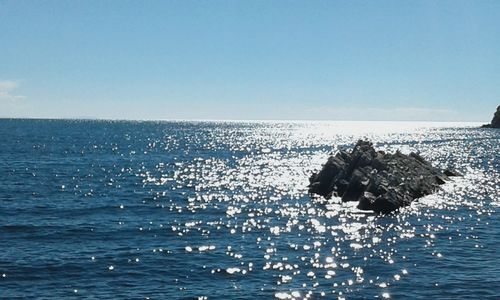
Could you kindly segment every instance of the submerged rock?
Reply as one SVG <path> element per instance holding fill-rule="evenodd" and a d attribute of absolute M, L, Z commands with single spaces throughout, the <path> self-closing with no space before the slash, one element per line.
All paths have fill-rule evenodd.
<path fill-rule="evenodd" d="M 351 201 L 359 201 L 358 208 L 364 210 L 372 210 L 378 213 L 388 213 L 401 207 L 409 205 L 413 200 L 435 192 L 439 186 L 449 180 L 449 176 L 461 176 L 457 172 L 449 170 L 443 171 L 434 167 L 417 153 L 406 155 L 398 151 L 392 154 L 381 151 L 375 151 L 371 142 L 359 140 L 351 152 L 340 151 L 335 155 L 330 156 L 327 162 L 319 173 L 313 174 L 310 178 L 309 192 L 318 194 L 328 199 L 334 195 L 342 198 L 342 202 Z"/>
<path fill-rule="evenodd" d="M 493 118 L 490 124 L 486 124 L 481 127 L 483 128 L 500 128 L 500 106 L 498 106 Z"/>

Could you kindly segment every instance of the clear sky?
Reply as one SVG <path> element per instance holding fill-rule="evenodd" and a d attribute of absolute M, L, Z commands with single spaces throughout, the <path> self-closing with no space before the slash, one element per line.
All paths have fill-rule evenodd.
<path fill-rule="evenodd" d="M 270 0 L 242 1 L 86 1 L 10 1 L 0 0 L 0 117 L 24 117 L 150 119 L 277 119 L 489 121 L 500 101 L 500 1 L 274 1 Z"/>

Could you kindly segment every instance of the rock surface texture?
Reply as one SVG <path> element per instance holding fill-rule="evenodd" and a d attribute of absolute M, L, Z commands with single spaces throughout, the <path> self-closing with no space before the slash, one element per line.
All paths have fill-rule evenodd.
<path fill-rule="evenodd" d="M 500 106 L 498 106 L 493 118 L 490 124 L 486 124 L 481 127 L 485 128 L 500 128 Z"/>
<path fill-rule="evenodd" d="M 393 154 L 375 150 L 371 142 L 359 140 L 351 152 L 340 151 L 334 156 L 330 156 L 327 162 L 319 173 L 313 174 L 310 178 L 309 192 L 318 194 L 328 199 L 334 195 L 342 198 L 342 202 L 353 201 L 359 201 L 358 208 L 364 210 L 372 210 L 378 213 L 388 213 L 410 204 L 413 200 L 435 192 L 439 186 L 449 180 L 449 176 L 460 176 L 456 172 L 448 170 L 443 171 L 434 167 L 415 152 L 405 155 L 398 151 Z"/>

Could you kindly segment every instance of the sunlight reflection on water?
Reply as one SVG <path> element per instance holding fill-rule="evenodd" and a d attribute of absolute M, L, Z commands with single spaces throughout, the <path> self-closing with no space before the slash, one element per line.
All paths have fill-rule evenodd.
<path fill-rule="evenodd" d="M 450 227 L 463 219 L 449 212 L 469 206 L 478 214 L 491 215 L 495 211 L 486 203 L 499 200 L 491 195 L 498 195 L 498 183 L 477 187 L 478 182 L 488 183 L 498 171 L 498 160 L 492 174 L 484 174 L 483 164 L 476 162 L 475 170 L 472 165 L 473 159 L 463 151 L 470 148 L 475 141 L 462 136 L 464 129 L 453 129 L 464 124 L 398 123 L 390 122 L 318 122 L 314 123 L 270 123 L 264 128 L 251 128 L 251 139 L 239 132 L 223 132 L 222 142 L 246 153 L 237 159 L 224 162 L 212 159 L 183 163 L 174 180 L 177 184 L 188 181 L 195 191 L 185 208 L 197 212 L 209 206 L 225 207 L 226 215 L 218 218 L 216 230 L 227 229 L 232 241 L 231 246 L 245 252 L 247 246 L 261 252 L 261 257 L 250 263 L 262 268 L 259 277 L 275 278 L 275 284 L 264 284 L 266 289 L 276 290 L 275 298 L 286 299 L 331 294 L 341 297 L 351 294 L 379 294 L 384 298 L 390 297 L 390 287 L 409 275 L 407 270 L 412 268 L 413 253 L 407 253 L 404 245 L 413 244 L 415 239 L 422 240 L 424 251 L 440 260 L 443 256 L 435 250 L 436 236 L 439 232 L 452 233 Z M 376 146 L 385 150 L 420 151 L 422 155 L 441 167 L 451 165 L 464 172 L 466 176 L 446 185 L 442 191 L 428 197 L 392 216 L 382 217 L 357 210 L 353 204 L 341 204 L 338 199 L 327 200 L 307 197 L 307 179 L 313 171 L 322 165 L 333 146 L 350 146 L 359 136 L 376 141 Z M 212 271 L 217 272 L 225 269 L 229 275 L 251 276 L 249 268 L 245 274 L 231 265 L 215 263 Z M 244 253 L 237 261 L 241 267 L 249 263 Z M 482 140 L 481 133 L 477 132 L 477 139 Z M 250 247 L 249 238 L 256 244 Z"/>
<path fill-rule="evenodd" d="M 149 297 L 268 298 L 288 299 L 297 298 L 399 298 L 409 295 L 420 297 L 447 295 L 451 292 L 440 289 L 440 284 L 452 285 L 477 271 L 460 265 L 464 256 L 488 257 L 492 246 L 488 229 L 495 222 L 494 232 L 500 228 L 495 219 L 500 200 L 499 133 L 494 131 L 473 129 L 476 124 L 391 122 L 203 122 L 159 123 L 96 122 L 96 127 L 103 135 L 83 137 L 54 146 L 48 153 L 78 154 L 84 163 L 53 167 L 61 175 L 55 183 L 58 188 L 48 192 L 33 184 L 33 193 L 45 193 L 49 199 L 64 195 L 64 200 L 52 200 L 56 210 L 43 217 L 58 217 L 65 208 L 79 225 L 93 228 L 80 238 L 88 243 L 76 255 L 85 257 L 87 273 L 79 276 L 106 282 L 110 287 L 117 283 L 109 276 L 122 276 L 135 290 L 136 296 Z M 436 194 L 423 198 L 395 214 L 382 216 L 356 209 L 356 203 L 341 203 L 337 197 L 329 200 L 307 194 L 308 177 L 339 147 L 349 149 L 360 137 L 373 140 L 376 148 L 387 151 L 420 152 L 422 156 L 441 168 L 454 168 L 466 175 L 447 184 Z M 88 296 L 118 295 L 98 284 L 93 289 L 76 279 L 67 289 Z M 40 163 L 32 174 L 48 178 L 54 175 Z M 499 271 L 483 266 L 484 280 L 497 278 Z M 14 273 L 12 265 L 2 263 L 0 271 L 7 280 Z M 35 142 L 34 155 L 42 156 L 48 141 Z M 485 291 L 479 286 L 469 285 L 469 296 L 474 297 Z M 415 281 L 429 288 L 414 290 Z M 102 211 L 89 223 L 90 217 L 99 207 Z M 149 276 L 162 276 L 159 284 Z M 66 127 L 83 125 L 77 122 Z M 464 293 L 458 286 L 455 292 Z M 4 255 L 4 260 L 14 260 Z"/>

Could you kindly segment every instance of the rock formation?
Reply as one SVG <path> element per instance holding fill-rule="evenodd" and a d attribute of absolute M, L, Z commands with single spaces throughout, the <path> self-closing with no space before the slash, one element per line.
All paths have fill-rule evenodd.
<path fill-rule="evenodd" d="M 481 127 L 483 128 L 500 128 L 500 106 L 498 106 L 493 118 L 490 124 L 486 124 Z"/>
<path fill-rule="evenodd" d="M 448 170 L 442 171 L 434 167 L 422 158 L 419 154 L 413 153 L 405 155 L 398 151 L 392 154 L 381 151 L 375 151 L 371 142 L 359 140 L 351 152 L 340 151 L 334 156 L 330 156 L 327 162 L 319 173 L 313 174 L 310 178 L 309 192 L 321 195 L 328 199 L 334 195 L 340 197 L 343 202 L 350 201 L 359 201 L 358 208 L 364 210 L 372 210 L 378 213 L 388 213 L 401 207 L 409 205 L 413 200 L 435 192 L 439 186 L 449 180 L 449 176 L 457 176 L 461 174 Z"/>

